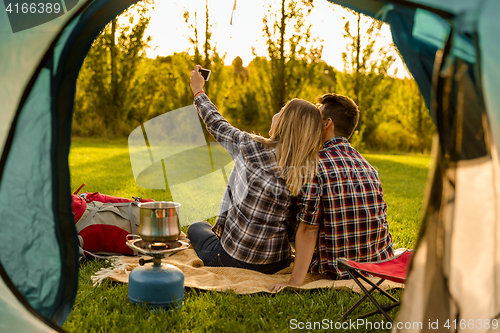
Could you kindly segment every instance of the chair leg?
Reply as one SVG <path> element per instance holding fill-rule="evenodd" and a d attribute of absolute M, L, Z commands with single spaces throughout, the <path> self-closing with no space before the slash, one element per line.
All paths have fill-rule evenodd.
<path fill-rule="evenodd" d="M 371 281 L 364 276 L 360 274 L 359 273 L 359 277 L 364 281 L 383 294 L 388 298 L 394 302 L 398 302 L 398 300 L 384 290 L 379 287 L 378 288 L 379 284 L 378 284 L 375 286 L 372 281 Z"/>
<path fill-rule="evenodd" d="M 361 303 L 367 298 L 367 296 L 366 294 L 358 300 L 349 310 L 340 317 L 337 321 L 338 322 L 342 321 L 346 317 Z M 379 286 L 384 280 L 385 279 L 380 279 L 376 284 L 376 286 Z M 377 290 L 377 288 L 373 287 L 369 290 L 369 293 L 371 293 L 375 290 Z"/>
<path fill-rule="evenodd" d="M 393 323 L 393 321 L 390 317 L 383 309 L 381 306 L 373 297 L 364 286 L 357 278 L 358 277 L 364 278 L 361 275 L 354 271 L 348 271 L 348 272 L 351 277 L 358 285 L 365 294 L 377 308 L 384 316 L 387 320 Z M 379 289 L 378 287 L 375 288 Z"/>

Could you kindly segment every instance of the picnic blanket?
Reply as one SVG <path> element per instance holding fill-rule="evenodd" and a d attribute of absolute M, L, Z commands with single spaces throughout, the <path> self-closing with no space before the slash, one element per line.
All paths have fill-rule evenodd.
<path fill-rule="evenodd" d="M 245 269 L 225 267 L 206 267 L 191 247 L 162 260 L 162 264 L 170 264 L 177 267 L 183 272 L 185 279 L 185 287 L 204 290 L 227 291 L 232 291 L 238 294 L 249 294 L 261 292 L 270 293 L 267 288 L 275 283 L 285 282 L 289 281 L 293 266 L 291 266 L 271 275 Z M 131 270 L 139 265 L 140 257 L 120 256 L 111 258 L 111 267 L 102 269 L 92 276 L 93 286 L 98 286 L 103 280 L 108 279 L 118 282 L 128 283 L 128 276 Z M 299 287 L 287 287 L 283 289 L 306 290 L 325 288 L 345 289 L 362 292 L 353 280 L 332 280 L 321 274 L 307 274 L 304 284 Z M 380 287 L 385 290 L 395 288 L 404 288 L 404 284 L 396 283 L 389 281 L 384 281 Z M 374 283 L 380 278 L 370 278 Z M 142 257 L 149 260 L 149 257 Z"/>

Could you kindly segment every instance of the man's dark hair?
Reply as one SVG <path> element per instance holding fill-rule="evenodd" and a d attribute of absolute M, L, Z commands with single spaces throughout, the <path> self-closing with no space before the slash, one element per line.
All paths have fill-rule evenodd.
<path fill-rule="evenodd" d="M 345 96 L 333 93 L 328 93 L 317 98 L 318 103 L 323 104 L 324 108 L 322 112 L 324 120 L 331 118 L 334 124 L 334 130 L 336 135 L 348 138 L 351 136 L 359 120 L 359 111 L 357 106 L 353 100 Z"/>

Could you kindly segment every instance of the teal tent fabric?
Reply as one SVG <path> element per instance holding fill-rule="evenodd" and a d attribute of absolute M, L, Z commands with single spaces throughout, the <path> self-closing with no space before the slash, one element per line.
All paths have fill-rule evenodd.
<path fill-rule="evenodd" d="M 445 20 L 438 15 L 422 9 L 416 9 L 415 14 L 415 22 L 412 34 L 415 38 L 419 39 L 427 43 L 435 46 L 439 49 L 443 48 L 451 30 L 451 25 Z M 476 63 L 476 54 L 475 45 L 473 45 L 471 39 L 462 34 L 456 33 L 452 51 L 451 51 L 454 56 L 459 57 L 471 63 Z"/>
<path fill-rule="evenodd" d="M 98 0 L 94 1 L 69 1 L 73 11 L 41 26 L 15 33 L 9 32 L 4 10 L 0 14 L 0 31 L 6 38 L 0 38 L 0 55 L 5 56 L 0 71 L 1 82 L 7 89 L 0 90 L 4 102 L 0 108 L 0 114 L 5 121 L 0 129 L 2 153 L 0 163 L 0 258 L 0 273 L 3 284 L 9 288 L 21 304 L 40 321 L 51 326 L 64 323 L 71 310 L 76 294 L 78 279 L 78 244 L 71 210 L 68 159 L 70 141 L 72 109 L 77 76 L 84 58 L 94 39 L 102 28 L 112 19 L 135 1 L 120 1 Z M 0 294 L 0 318 L 6 318 L 13 308 L 8 296 Z M 9 318 L 5 323 L 5 327 L 18 327 L 18 331 L 23 331 L 21 322 L 16 326 L 16 318 Z"/>
<path fill-rule="evenodd" d="M 480 5 L 485 1 L 481 0 L 477 0 L 473 1 L 467 0 L 408 0 L 405 2 L 410 2 L 415 4 L 420 5 L 426 6 L 430 8 L 447 12 L 451 14 L 456 15 L 468 12 L 473 11 Z"/>
<path fill-rule="evenodd" d="M 2 279 L 0 279 L 0 299 L 0 332 L 30 332 L 45 333 L 62 332 L 56 327 L 51 327 L 50 323 L 46 323 L 31 312 L 25 307 L 6 285 Z"/>
<path fill-rule="evenodd" d="M 23 95 L 33 76 L 36 69 L 39 65 L 54 39 L 70 18 L 86 1 L 79 1 L 77 5 L 73 5 L 70 12 L 44 24 L 33 28 L 16 33 L 12 32 L 4 2 L 0 2 L 0 57 L 1 61 L 0 66 L 0 99 L 2 102 L 0 109 L 0 117 L 2 120 L 0 123 L 0 156 L 4 148 L 15 114 Z"/>
<path fill-rule="evenodd" d="M 2 278 L 6 285 L 15 290 L 21 304 L 37 313 L 41 321 L 52 320 L 62 324 L 71 310 L 76 294 L 78 268 L 77 259 L 76 234 L 71 232 L 74 227 L 67 221 L 61 222 L 57 215 L 54 186 L 57 175 L 53 162 L 53 108 L 51 91 L 53 76 L 51 72 L 53 65 L 51 48 L 67 21 L 72 19 L 82 6 L 73 6 L 73 11 L 43 25 L 24 31 L 13 33 L 10 29 L 8 18 L 1 3 L 0 24 L 0 52 L 2 59 L 0 70 L 2 103 L 0 110 L 2 117 L 0 132 L 2 155 L 0 166 L 1 175 L 0 190 L 0 258 Z M 1 315 L 10 308 L 5 303 L 0 308 Z"/>
<path fill-rule="evenodd" d="M 15 139 L 4 170 L 2 182 L 0 184 L 0 217 L 3 231 L 0 235 L 0 249 L 2 264 L 9 275 L 33 307 L 46 317 L 51 317 L 61 278 L 61 254 L 54 227 L 51 161 L 51 130 L 50 93 L 46 90 L 50 89 L 50 70 L 45 68 L 40 74 L 19 118 Z M 18 221 L 30 221 L 29 226 Z"/>

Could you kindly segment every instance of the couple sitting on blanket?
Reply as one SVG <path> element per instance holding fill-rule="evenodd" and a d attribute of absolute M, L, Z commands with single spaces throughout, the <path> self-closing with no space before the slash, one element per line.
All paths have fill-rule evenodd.
<path fill-rule="evenodd" d="M 361 262 L 367 262 L 383 260 L 393 255 L 392 237 L 389 231 L 386 216 L 386 205 L 377 171 L 347 142 L 357 124 L 360 113 L 355 103 L 347 97 L 335 94 L 321 95 L 319 108 L 304 100 L 292 99 L 273 117 L 268 139 L 244 132 L 230 125 L 222 116 L 203 91 L 204 81 L 197 65 L 191 73 L 191 88 L 194 94 L 195 107 L 212 135 L 233 157 L 235 164 L 223 197 L 216 222 L 213 227 L 206 221 L 195 222 L 188 228 L 188 236 L 193 247 L 206 266 L 246 268 L 269 274 L 275 273 L 291 264 L 290 236 L 295 236 L 295 259 L 292 273 L 289 283 L 270 286 L 269 291 L 277 291 L 287 285 L 298 286 L 303 284 L 307 272 L 325 274 L 332 279 L 343 279 L 349 276 L 337 267 L 335 259 L 342 257 Z"/>

